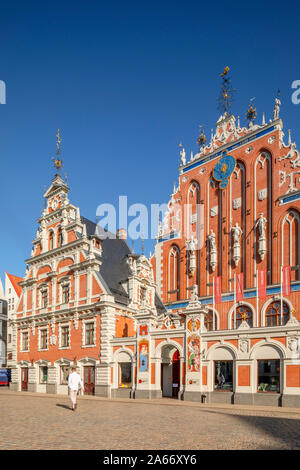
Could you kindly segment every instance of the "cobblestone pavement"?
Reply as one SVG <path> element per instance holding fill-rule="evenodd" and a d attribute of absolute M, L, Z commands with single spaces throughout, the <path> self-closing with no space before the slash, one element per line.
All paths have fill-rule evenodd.
<path fill-rule="evenodd" d="M 227 405 L 204 405 L 196 403 L 175 401 L 167 399 L 157 400 L 131 400 L 121 399 L 111 400 L 94 397 L 79 397 L 77 411 L 71 412 L 69 396 L 32 394 L 11 391 L 0 388 L 0 449 L 93 449 L 97 450 L 138 449 L 172 450 L 185 449 L 300 449 L 300 409 L 283 409 L 263 407 L 247 407 Z"/>

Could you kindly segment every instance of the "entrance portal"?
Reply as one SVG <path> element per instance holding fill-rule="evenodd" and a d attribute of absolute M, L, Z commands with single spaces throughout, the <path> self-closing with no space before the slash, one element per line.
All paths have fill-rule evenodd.
<path fill-rule="evenodd" d="M 85 366 L 84 369 L 84 386 L 85 390 L 84 394 L 87 395 L 94 395 L 95 391 L 95 367 L 91 366 Z"/>
<path fill-rule="evenodd" d="M 178 399 L 178 394 L 180 387 L 180 359 L 179 352 L 174 346 L 166 345 L 162 350 L 161 376 L 161 384 L 162 396 L 172 398 Z"/>
<path fill-rule="evenodd" d="M 22 367 L 21 370 L 21 390 L 23 391 L 27 391 L 28 389 L 28 368 L 26 367 Z"/>

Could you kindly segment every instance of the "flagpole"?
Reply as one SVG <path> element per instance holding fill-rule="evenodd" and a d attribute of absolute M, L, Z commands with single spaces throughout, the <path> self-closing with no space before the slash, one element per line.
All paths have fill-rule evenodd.
<path fill-rule="evenodd" d="M 281 275 L 281 290 L 280 307 L 281 314 L 280 317 L 280 325 L 282 325 L 283 315 L 283 310 L 282 312 L 283 308 L 282 309 L 283 305 L 283 266 L 281 266 L 280 277 Z"/>
<path fill-rule="evenodd" d="M 234 329 L 236 329 L 236 273 L 234 273 Z"/>
<path fill-rule="evenodd" d="M 213 330 L 215 330 L 215 293 L 214 280 L 214 276 L 213 278 Z"/>
<path fill-rule="evenodd" d="M 259 320 L 259 307 L 258 290 L 258 270 L 256 270 L 256 318 L 257 316 L 256 321 L 256 327 L 258 327 L 259 323 L 258 324 Z"/>

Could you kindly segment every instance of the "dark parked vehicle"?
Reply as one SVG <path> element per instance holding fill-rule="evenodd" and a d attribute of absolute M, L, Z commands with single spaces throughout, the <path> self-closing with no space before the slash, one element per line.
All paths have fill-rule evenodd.
<path fill-rule="evenodd" d="M 0 370 L 0 385 L 7 385 L 8 387 L 10 380 L 11 382 L 11 371 L 10 369 L 2 368 Z"/>

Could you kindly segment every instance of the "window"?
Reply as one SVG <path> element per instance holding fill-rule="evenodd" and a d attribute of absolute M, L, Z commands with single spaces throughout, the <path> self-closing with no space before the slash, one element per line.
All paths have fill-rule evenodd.
<path fill-rule="evenodd" d="M 252 311 L 249 307 L 244 305 L 241 305 L 236 307 L 236 328 L 237 328 L 241 325 L 243 321 L 246 321 L 251 328 L 252 326 Z M 232 328 L 234 328 L 234 312 L 233 310 L 232 319 Z"/>
<path fill-rule="evenodd" d="M 21 346 L 23 351 L 28 351 L 29 347 L 29 340 L 28 342 L 29 337 L 28 332 L 22 332 L 22 341 Z"/>
<path fill-rule="evenodd" d="M 11 336 L 13 335 L 9 334 L 8 335 L 8 343 L 11 343 Z"/>
<path fill-rule="evenodd" d="M 57 245 L 58 247 L 62 246 L 63 242 L 63 237 L 62 230 L 63 229 L 59 228 L 57 234 Z"/>
<path fill-rule="evenodd" d="M 213 317 L 214 315 L 212 311 L 209 311 L 205 316 L 204 320 L 205 326 L 208 331 L 214 331 L 212 330 L 216 329 L 216 318 L 215 321 L 215 326 L 214 323 L 214 319 Z"/>
<path fill-rule="evenodd" d="M 266 326 L 280 326 L 281 324 L 281 303 L 280 301 L 276 301 L 271 303 L 268 307 L 266 311 Z M 288 305 L 284 302 L 282 302 L 282 325 L 285 325 L 289 319 L 289 309 Z"/>
<path fill-rule="evenodd" d="M 132 366 L 131 368 L 131 363 L 120 363 L 119 366 L 119 386 L 122 387 L 128 388 L 131 387 L 132 380 L 131 376 L 131 372 Z"/>
<path fill-rule="evenodd" d="M 61 384 L 66 385 L 68 384 L 68 379 L 70 372 L 70 366 L 61 366 L 60 368 Z"/>
<path fill-rule="evenodd" d="M 47 349 L 48 345 L 48 333 L 46 329 L 42 329 L 41 331 L 40 329 L 40 349 Z"/>
<path fill-rule="evenodd" d="M 94 323 L 86 323 L 85 326 L 85 345 L 93 345 L 94 343 Z"/>
<path fill-rule="evenodd" d="M 45 288 L 41 290 L 41 308 L 46 308 L 48 304 L 48 290 Z"/>
<path fill-rule="evenodd" d="M 280 393 L 280 360 L 258 360 L 258 392 L 273 392 Z"/>
<path fill-rule="evenodd" d="M 69 347 L 69 326 L 62 326 L 61 329 L 61 347 Z"/>
<path fill-rule="evenodd" d="M 49 250 L 55 249 L 54 248 L 54 232 L 52 231 L 50 231 L 49 236 Z"/>
<path fill-rule="evenodd" d="M 47 383 L 48 379 L 48 367 L 46 366 L 41 366 L 40 369 L 40 382 L 41 384 L 46 383 Z"/>
<path fill-rule="evenodd" d="M 228 391 L 232 391 L 233 389 L 233 361 L 215 361 L 215 382 L 214 389 L 217 390 Z"/>
<path fill-rule="evenodd" d="M 66 284 L 62 285 L 62 303 L 64 304 L 69 303 L 70 295 L 70 289 L 69 284 Z"/>

